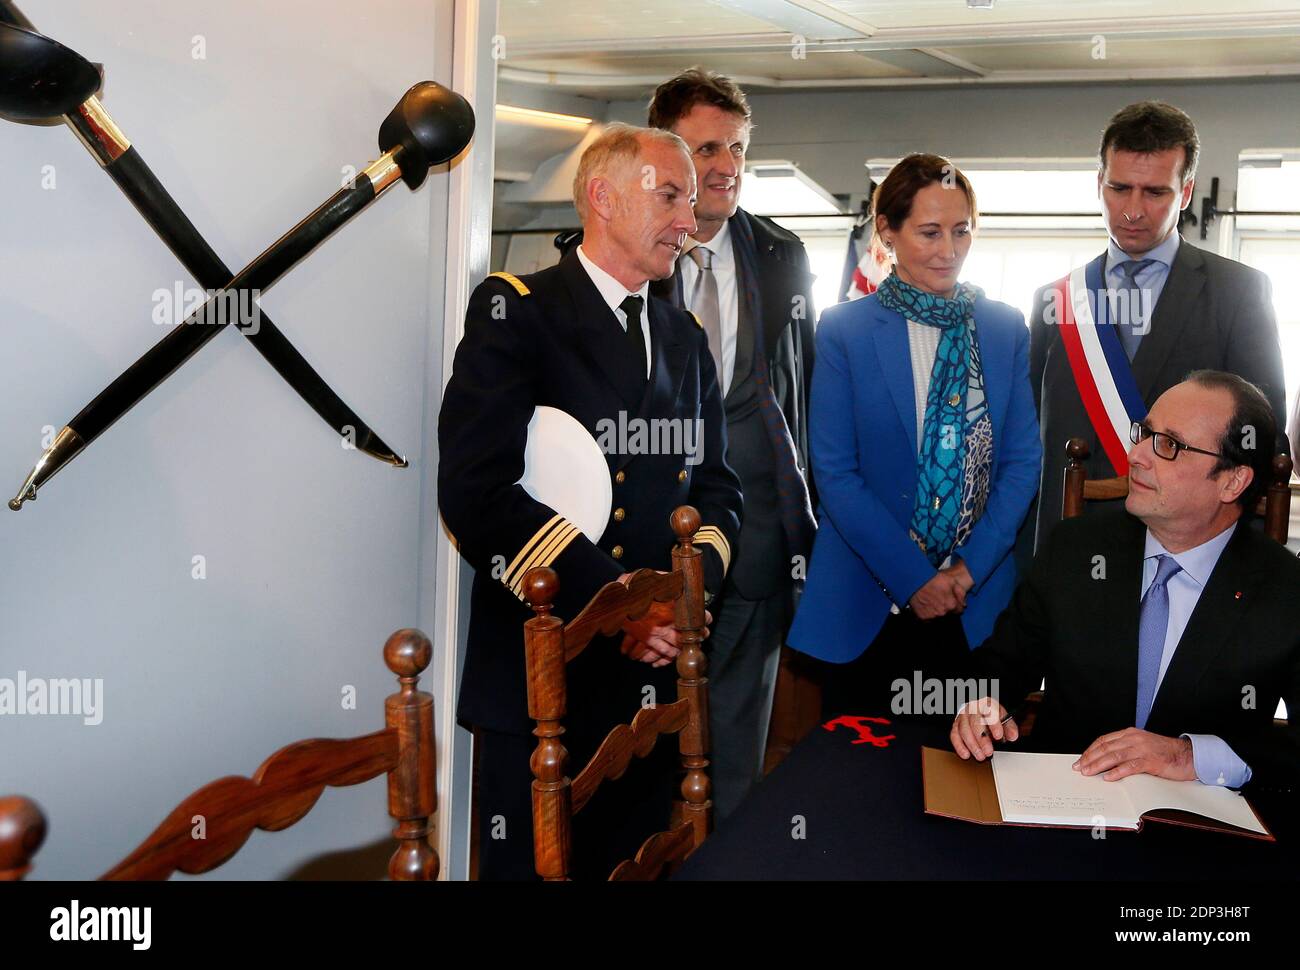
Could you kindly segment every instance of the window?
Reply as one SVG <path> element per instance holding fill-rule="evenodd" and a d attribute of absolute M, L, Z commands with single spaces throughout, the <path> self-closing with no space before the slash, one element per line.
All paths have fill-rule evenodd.
<path fill-rule="evenodd" d="M 1300 215 L 1280 216 L 1257 216 L 1242 215 L 1234 218 L 1235 247 L 1238 259 L 1266 274 L 1271 281 L 1273 302 L 1278 325 L 1287 394 L 1287 414 L 1280 417 L 1284 423 L 1293 411 L 1300 392 Z M 1300 149 L 1284 150 L 1252 150 L 1241 153 L 1236 208 L 1240 211 L 1284 211 L 1300 213 Z"/>
<path fill-rule="evenodd" d="M 957 162 L 972 184 L 981 214 L 978 230 L 961 278 L 981 287 L 989 298 L 1005 302 L 1021 310 L 1028 320 L 1035 290 L 1066 275 L 1072 269 L 1089 261 L 1105 248 L 1107 238 L 1097 197 L 1095 165 L 1088 159 L 1031 163 L 1024 160 Z M 807 247 L 812 271 L 817 276 L 813 297 L 818 311 L 837 302 L 847 251 L 847 238 L 852 219 L 782 220 L 785 226 L 798 234 Z M 876 181 L 883 179 L 893 160 L 867 163 Z"/>

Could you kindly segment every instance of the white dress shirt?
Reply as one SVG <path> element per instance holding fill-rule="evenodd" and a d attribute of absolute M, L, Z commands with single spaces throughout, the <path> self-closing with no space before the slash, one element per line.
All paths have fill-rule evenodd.
<path fill-rule="evenodd" d="M 718 376 L 722 397 L 729 391 L 734 374 L 738 328 L 738 281 L 735 256 L 728 220 L 714 237 L 705 244 L 687 236 L 679 264 L 682 279 L 683 297 L 687 309 L 694 310 L 690 300 L 701 271 L 689 253 L 696 246 L 703 245 L 713 252 L 712 271 L 717 283 L 720 315 L 721 359 L 722 372 Z"/>
<path fill-rule="evenodd" d="M 650 376 L 651 364 L 651 339 L 648 321 L 648 281 L 642 284 L 638 291 L 628 291 L 624 285 L 597 265 L 585 253 L 581 244 L 576 251 L 580 262 L 586 272 L 626 333 L 628 322 L 625 312 L 621 308 L 622 302 L 629 296 L 639 296 L 642 300 L 641 317 L 639 322 L 644 338 L 646 350 L 646 359 L 645 366 L 647 380 Z"/>
<path fill-rule="evenodd" d="M 914 389 L 916 437 L 918 457 L 923 441 L 924 421 L 935 357 L 942 332 L 940 328 L 919 323 L 907 319 L 909 350 Z"/>

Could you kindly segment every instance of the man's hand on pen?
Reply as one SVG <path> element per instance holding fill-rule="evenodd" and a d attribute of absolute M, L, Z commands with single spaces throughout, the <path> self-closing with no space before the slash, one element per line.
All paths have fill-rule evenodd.
<path fill-rule="evenodd" d="M 950 738 L 954 751 L 964 760 L 973 756 L 977 761 L 983 761 L 994 753 L 993 741 L 1016 741 L 1019 737 L 1019 729 L 1014 719 L 1010 719 L 1005 708 L 991 697 L 985 697 L 968 703 L 958 712 L 950 732 Z"/>
<path fill-rule="evenodd" d="M 1101 736 L 1089 746 L 1073 766 L 1078 771 L 1087 776 L 1100 774 L 1106 781 L 1115 781 L 1128 776 L 1143 773 L 1178 781 L 1188 781 L 1197 779 L 1193 756 L 1192 742 L 1188 739 L 1167 737 L 1131 727 L 1120 731 Z"/>

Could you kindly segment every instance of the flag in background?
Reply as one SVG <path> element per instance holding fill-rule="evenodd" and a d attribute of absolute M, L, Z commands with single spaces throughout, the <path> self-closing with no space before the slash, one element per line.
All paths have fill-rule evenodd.
<path fill-rule="evenodd" d="M 854 282 L 853 278 L 862 256 L 862 236 L 867 220 L 867 214 L 864 206 L 864 211 L 858 217 L 848 236 L 847 251 L 842 271 L 839 289 L 838 302 L 844 302 L 850 298 L 849 294 Z"/>
<path fill-rule="evenodd" d="M 852 272 L 849 284 L 840 302 L 857 299 L 873 293 L 891 270 L 892 261 L 890 255 L 883 247 L 874 231 L 870 231 L 870 238 L 860 259 Z"/>
<path fill-rule="evenodd" d="M 839 303 L 861 298 L 875 292 L 879 284 L 891 270 L 892 258 L 881 244 L 875 232 L 868 201 L 864 201 L 849 235 L 845 262 L 841 278 Z M 875 184 L 869 183 L 873 189 Z"/>

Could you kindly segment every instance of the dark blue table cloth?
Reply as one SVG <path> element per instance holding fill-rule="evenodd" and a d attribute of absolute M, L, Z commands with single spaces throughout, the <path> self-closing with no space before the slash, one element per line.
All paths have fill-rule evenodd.
<path fill-rule="evenodd" d="M 1296 879 L 1300 871 L 1300 809 L 1294 796 L 1255 796 L 1250 800 L 1278 841 L 1273 843 L 1157 822 L 1145 823 L 1141 832 L 1109 831 L 1104 839 L 1094 838 L 1091 830 L 982 825 L 924 814 L 920 746 L 948 748 L 946 725 L 889 719 L 889 724 L 864 724 L 876 736 L 893 737 L 886 743 L 860 742 L 860 733 L 847 725 L 815 728 L 686 862 L 673 878 L 686 880 L 857 879 L 884 880 L 1029 880 L 1144 879 L 1173 880 Z"/>

